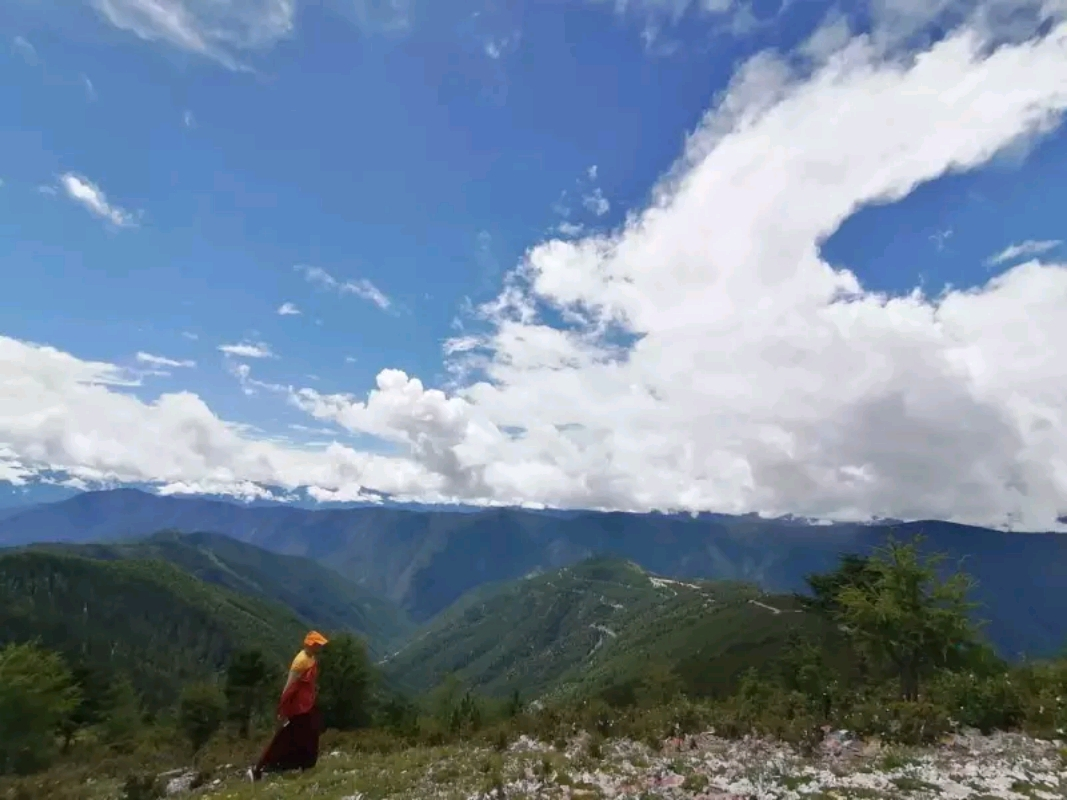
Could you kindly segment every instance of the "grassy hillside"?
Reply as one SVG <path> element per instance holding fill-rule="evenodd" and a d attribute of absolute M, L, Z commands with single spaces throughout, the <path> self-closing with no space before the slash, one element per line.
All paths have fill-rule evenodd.
<path fill-rule="evenodd" d="M 719 790 L 742 797 L 779 785 L 786 794 L 819 798 L 885 788 L 884 797 L 929 796 L 935 775 L 914 747 L 949 740 L 955 755 L 970 741 L 987 763 L 1001 744 L 1019 766 L 1021 735 L 983 740 L 974 732 L 1010 731 L 1043 738 L 1041 761 L 1006 793 L 1003 769 L 996 774 L 1001 796 L 1062 796 L 1062 735 L 1067 726 L 1067 661 L 1010 666 L 994 657 L 966 616 L 966 585 L 954 577 L 944 582 L 912 544 L 896 545 L 868 560 L 849 560 L 811 582 L 820 615 L 797 608 L 790 597 L 762 594 L 746 584 L 670 580 L 619 559 L 597 558 L 521 581 L 484 587 L 453 606 L 387 664 L 411 683 L 430 688 L 456 667 L 474 688 L 500 695 L 513 688 L 544 703 L 495 702 L 452 681 L 428 695 L 409 699 L 374 690 L 374 673 L 356 642 L 338 637 L 323 655 L 322 708 L 329 725 L 321 763 L 309 776 L 281 776 L 254 787 L 231 766 L 254 760 L 267 729 L 248 740 L 223 723 L 221 711 L 248 713 L 239 693 L 213 697 L 201 688 L 174 712 L 138 720 L 129 691 L 108 698 L 100 691 L 127 670 L 140 685 L 172 691 L 183 675 L 202 676 L 236 640 L 290 654 L 283 610 L 205 583 L 164 562 L 93 559 L 32 549 L 0 556 L 0 633 L 59 643 L 73 662 L 90 660 L 100 673 L 77 677 L 96 700 L 68 718 L 68 679 L 56 654 L 31 646 L 0 649 L 0 734 L 0 797 L 84 800 L 163 796 L 165 780 L 181 774 L 220 798 L 359 796 L 637 796 L 705 797 Z M 786 742 L 805 758 L 827 759 L 790 775 Z M 855 784 L 840 783 L 841 765 L 867 758 Z M 747 753 L 747 760 L 728 775 L 730 754 Z M 919 693 L 900 662 L 918 667 Z M 189 764 L 190 746 L 201 748 L 190 771 L 170 769 Z M 957 776 L 974 765 L 953 764 L 945 774 Z M 877 611 L 891 605 L 900 612 L 888 621 Z M 866 644 L 894 646 L 895 659 Z M 973 797 L 994 796 L 970 780 Z M 871 777 L 880 770 L 897 773 L 879 783 Z M 754 668 L 762 673 L 738 682 L 739 673 Z M 430 751 L 444 754 L 440 763 L 423 759 Z M 2 773 L 34 770 L 40 774 L 11 777 Z M 252 711 L 254 725 L 274 722 Z M 60 751 L 57 725 L 69 747 Z"/>
<path fill-rule="evenodd" d="M 382 667 L 397 684 L 414 691 L 426 690 L 453 671 L 476 690 L 501 696 L 517 688 L 525 695 L 591 693 L 610 687 L 625 688 L 640 679 L 655 664 L 672 668 L 692 692 L 706 695 L 728 690 L 743 670 L 775 657 L 792 634 L 804 632 L 823 637 L 826 623 L 798 610 L 793 598 L 767 595 L 744 583 L 675 581 L 651 575 L 629 561 L 597 557 L 555 572 L 482 589 L 466 597 L 434 619 L 408 646 L 386 659 Z"/>
<path fill-rule="evenodd" d="M 172 702 L 183 683 L 221 670 L 233 649 L 249 646 L 260 647 L 281 666 L 298 645 L 306 624 L 281 605 L 241 595 L 204 582 L 164 561 L 103 561 L 56 553 L 23 551 L 0 554 L 0 644 L 38 639 L 44 645 L 64 653 L 71 660 L 110 675 L 125 672 L 153 706 Z"/>
<path fill-rule="evenodd" d="M 162 532 L 142 541 L 83 545 L 34 545 L 35 549 L 66 553 L 110 561 L 155 559 L 165 561 L 207 582 L 239 593 L 282 604 L 290 609 L 310 626 L 332 631 L 349 630 L 365 638 L 372 654 L 384 654 L 388 645 L 402 638 L 414 627 L 397 606 L 317 563 L 306 558 L 277 554 L 218 534 Z"/>

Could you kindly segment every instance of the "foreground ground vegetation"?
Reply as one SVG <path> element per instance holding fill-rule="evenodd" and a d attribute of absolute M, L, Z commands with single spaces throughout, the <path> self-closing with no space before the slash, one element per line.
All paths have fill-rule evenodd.
<path fill-rule="evenodd" d="M 252 788 L 239 776 L 269 734 L 280 677 L 276 662 L 256 646 L 233 649 L 225 671 L 183 684 L 176 698 L 141 692 L 119 659 L 110 670 L 29 638 L 0 649 L 0 798 L 15 800 L 146 800 L 186 792 L 233 798 L 536 797 L 891 797 L 895 796 L 1066 797 L 1067 659 L 1008 664 L 986 644 L 969 599 L 973 581 L 913 543 L 890 542 L 869 557 L 846 556 L 834 572 L 810 576 L 808 593 L 794 602 L 826 625 L 798 625 L 769 658 L 763 647 L 757 660 L 716 687 L 692 678 L 695 654 L 708 653 L 707 671 L 715 674 L 718 651 L 694 640 L 688 657 L 665 659 L 658 649 L 629 654 L 627 664 L 642 663 L 641 671 L 582 685 L 581 691 L 480 694 L 454 674 L 423 695 L 404 694 L 384 676 L 358 637 L 338 632 L 322 656 L 321 703 L 328 729 L 319 766 L 303 775 L 281 777 Z"/>

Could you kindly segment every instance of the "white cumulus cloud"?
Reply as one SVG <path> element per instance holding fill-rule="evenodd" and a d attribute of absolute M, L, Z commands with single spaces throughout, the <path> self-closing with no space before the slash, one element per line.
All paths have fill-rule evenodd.
<path fill-rule="evenodd" d="M 819 257 L 819 244 L 863 205 L 901 199 L 925 181 L 985 164 L 1003 148 L 1056 126 L 1067 103 L 1067 27 L 1060 24 L 1043 38 L 989 50 L 979 34 L 965 28 L 907 63 L 888 59 L 866 39 L 854 39 L 806 80 L 767 55 L 751 60 L 690 140 L 682 160 L 654 194 L 654 203 L 619 231 L 574 241 L 550 241 L 533 249 L 501 297 L 484 311 L 492 327 L 477 349 L 465 338 L 457 356 L 472 352 L 486 378 L 446 395 L 397 370 L 384 371 L 367 399 L 300 390 L 292 400 L 317 418 L 403 444 L 456 494 L 472 499 L 636 509 L 669 508 L 795 513 L 819 517 L 934 517 L 1050 528 L 1067 507 L 1067 343 L 1067 268 L 1033 263 L 1015 268 L 976 290 L 888 297 L 866 290 L 851 272 L 831 267 Z M 538 311 L 547 306 L 563 312 L 570 325 L 551 324 Z"/>
<path fill-rule="evenodd" d="M 284 302 L 277 310 L 277 315 L 286 316 L 301 315 L 301 312 L 295 304 L 291 302 Z"/>
<path fill-rule="evenodd" d="M 988 265 L 995 266 L 1022 259 L 1036 257 L 1052 251 L 1062 245 L 1062 240 L 1028 240 L 1023 242 L 1010 245 L 987 260 Z"/>
<path fill-rule="evenodd" d="M 315 452 L 269 440 L 218 419 L 195 394 L 165 394 L 147 403 L 127 393 L 118 368 L 9 338 L 0 341 L 0 470 L 17 475 L 48 465 L 87 481 L 98 476 L 185 486 L 309 485 L 317 498 L 352 497 L 372 488 L 402 497 L 640 510 L 654 508 L 797 514 L 816 518 L 933 518 L 1050 529 L 1067 507 L 1067 265 L 1032 261 L 1010 268 L 979 287 L 928 298 L 918 290 L 893 297 L 867 290 L 855 275 L 820 258 L 820 244 L 861 207 L 900 200 L 926 181 L 982 166 L 1006 149 L 1056 128 L 1067 105 L 1067 25 L 1056 23 L 1041 37 L 992 47 L 977 27 L 963 27 L 911 59 L 892 58 L 869 38 L 853 38 L 807 75 L 766 54 L 748 61 L 691 137 L 679 161 L 652 193 L 651 203 L 615 231 L 537 245 L 507 279 L 498 298 L 480 309 L 483 332 L 467 329 L 446 348 L 464 381 L 446 392 L 394 368 L 381 370 L 373 392 L 360 396 L 261 384 L 319 421 L 390 442 L 400 457 L 373 456 L 334 444 Z M 337 292 L 342 283 L 322 271 L 306 277 Z"/>
<path fill-rule="evenodd" d="M 253 498 L 262 492 L 256 487 L 274 485 L 289 488 L 312 486 L 326 493 L 344 491 L 358 495 L 361 488 L 396 494 L 431 492 L 436 479 L 411 460 L 361 453 L 333 443 L 320 450 L 284 446 L 255 436 L 254 432 L 219 419 L 196 395 L 186 392 L 163 394 L 147 402 L 122 390 L 126 383 L 123 371 L 113 364 L 83 360 L 65 352 L 0 336 L 0 472 L 0 476 L 25 483 L 37 469 L 58 468 L 83 481 L 155 481 L 166 494 L 205 490 Z"/>
<path fill-rule="evenodd" d="M 136 224 L 136 218 L 134 214 L 110 202 L 102 189 L 87 178 L 73 173 L 66 173 L 60 177 L 60 185 L 69 198 L 80 204 L 93 214 L 117 227 L 129 227 Z"/>

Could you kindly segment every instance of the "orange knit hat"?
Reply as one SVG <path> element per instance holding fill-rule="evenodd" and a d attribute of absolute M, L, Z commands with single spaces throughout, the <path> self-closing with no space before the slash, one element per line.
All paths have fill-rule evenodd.
<path fill-rule="evenodd" d="M 326 645 L 328 642 L 327 638 L 317 631 L 311 631 L 304 637 L 304 646 L 321 645 Z"/>

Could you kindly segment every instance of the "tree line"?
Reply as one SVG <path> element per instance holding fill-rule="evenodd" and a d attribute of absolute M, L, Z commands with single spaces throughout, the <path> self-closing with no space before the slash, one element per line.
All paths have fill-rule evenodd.
<path fill-rule="evenodd" d="M 479 697 L 454 674 L 424 697 L 409 697 L 390 689 L 369 659 L 363 642 L 350 634 L 336 634 L 321 656 L 320 703 L 328 729 L 360 732 L 361 746 L 398 747 L 474 736 L 503 746 L 521 732 L 552 740 L 582 727 L 598 737 L 626 735 L 657 743 L 665 737 L 710 726 L 723 735 L 762 734 L 813 746 L 832 727 L 907 743 L 929 742 L 956 728 L 1022 729 L 1039 736 L 1062 737 L 1067 730 L 1067 658 L 1011 665 L 999 658 L 983 637 L 969 596 L 975 582 L 961 570 L 946 575 L 942 557 L 922 554 L 919 540 L 903 543 L 892 540 L 869 556 L 845 556 L 833 572 L 809 576 L 803 607 L 831 623 L 824 639 L 797 638 L 785 643 L 776 659 L 747 673 L 726 695 L 698 696 L 675 664 L 662 663 L 650 652 L 644 676 L 626 691 L 608 685 L 585 697 L 529 702 L 515 693 L 505 698 Z M 221 735 L 243 740 L 271 723 L 283 676 L 261 649 L 233 651 L 222 675 L 186 684 L 173 708 L 150 708 L 121 671 L 105 674 L 70 662 L 33 641 L 10 644 L 0 650 L 0 773 L 29 773 L 72 754 L 86 741 L 115 753 L 133 752 L 149 728 L 177 740 L 194 757 Z"/>

